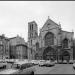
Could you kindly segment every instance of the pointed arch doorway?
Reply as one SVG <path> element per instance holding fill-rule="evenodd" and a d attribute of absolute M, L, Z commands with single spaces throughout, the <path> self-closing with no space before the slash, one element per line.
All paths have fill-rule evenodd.
<path fill-rule="evenodd" d="M 55 60 L 56 57 L 54 48 L 50 47 L 49 47 L 45 48 L 45 49 L 43 53 L 43 59 L 46 60 Z"/>
<path fill-rule="evenodd" d="M 62 61 L 67 60 L 69 63 L 70 57 L 70 53 L 68 51 L 64 51 L 62 55 Z"/>

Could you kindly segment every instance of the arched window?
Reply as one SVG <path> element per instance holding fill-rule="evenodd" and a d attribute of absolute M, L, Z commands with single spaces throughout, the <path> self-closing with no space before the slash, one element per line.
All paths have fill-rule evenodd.
<path fill-rule="evenodd" d="M 54 44 L 54 34 L 50 32 L 48 32 L 45 36 L 45 46 L 49 46 Z"/>
<path fill-rule="evenodd" d="M 68 48 L 68 39 L 65 38 L 63 41 L 63 48 Z"/>
<path fill-rule="evenodd" d="M 36 52 L 39 48 L 39 43 L 37 41 L 36 46 Z"/>

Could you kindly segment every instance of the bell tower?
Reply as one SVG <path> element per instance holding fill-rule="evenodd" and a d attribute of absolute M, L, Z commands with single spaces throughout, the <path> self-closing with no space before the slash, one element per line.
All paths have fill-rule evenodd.
<path fill-rule="evenodd" d="M 29 47 L 29 57 L 30 59 L 33 59 L 33 56 L 32 55 L 33 55 L 33 44 L 34 43 L 33 40 L 35 40 L 38 37 L 38 28 L 37 25 L 35 21 L 33 21 L 28 23 L 28 47 Z M 32 58 L 31 58 L 32 57 Z"/>

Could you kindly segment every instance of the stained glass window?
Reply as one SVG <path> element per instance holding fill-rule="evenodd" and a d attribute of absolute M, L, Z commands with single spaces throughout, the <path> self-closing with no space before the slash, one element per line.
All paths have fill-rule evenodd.
<path fill-rule="evenodd" d="M 49 46 L 54 44 L 54 34 L 50 32 L 48 32 L 45 36 L 45 46 Z"/>

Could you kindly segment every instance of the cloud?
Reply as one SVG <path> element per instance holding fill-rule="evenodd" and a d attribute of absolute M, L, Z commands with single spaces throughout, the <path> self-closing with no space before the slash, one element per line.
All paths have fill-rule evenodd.
<path fill-rule="evenodd" d="M 47 19 L 48 16 L 50 16 L 50 18 L 54 21 L 58 23 L 60 20 L 63 29 L 70 31 L 72 30 L 70 29 L 74 29 L 75 32 L 75 20 L 74 22 L 75 18 L 75 2 L 71 1 L 0 1 L 0 34 L 5 33 L 6 36 L 11 37 L 12 37 L 18 34 L 24 37 L 26 41 L 28 38 L 27 39 L 28 35 L 28 22 L 35 20 L 37 23 L 39 28 L 41 28 Z"/>

